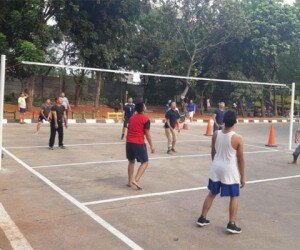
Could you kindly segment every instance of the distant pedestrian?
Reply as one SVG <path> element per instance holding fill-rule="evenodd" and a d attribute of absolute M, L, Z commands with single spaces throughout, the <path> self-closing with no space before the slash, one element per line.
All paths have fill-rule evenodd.
<path fill-rule="evenodd" d="M 299 142 L 300 136 L 300 126 L 299 124 L 296 132 L 295 135 L 295 143 L 299 144 L 298 145 L 294 152 L 293 153 L 293 161 L 288 163 L 291 164 L 296 164 L 297 162 L 297 160 L 300 154 L 300 146 Z"/>
<path fill-rule="evenodd" d="M 129 102 L 125 104 L 124 109 L 123 127 L 122 131 L 121 140 L 123 140 L 125 135 L 126 130 L 128 126 L 129 119 L 131 118 L 135 111 L 135 104 L 133 102 L 133 98 L 129 98 L 128 101 Z"/>
<path fill-rule="evenodd" d="M 67 118 L 67 120 L 69 116 L 69 112 L 73 112 L 72 111 L 68 98 L 66 97 L 64 92 L 62 92 L 61 95 L 62 100 L 62 104 L 65 108 Z"/>
<path fill-rule="evenodd" d="M 27 110 L 27 107 L 26 100 L 28 97 L 28 95 L 26 93 L 22 92 L 21 91 L 20 96 L 18 99 L 18 109 L 20 113 L 20 124 L 25 124 L 24 120 L 25 114 Z"/>
<path fill-rule="evenodd" d="M 38 122 L 36 132 L 34 133 L 38 134 L 42 123 L 44 121 L 42 120 L 49 121 L 49 116 L 51 115 L 51 111 L 52 105 L 51 106 L 51 101 L 48 97 L 48 99 L 46 99 L 45 103 L 41 106 L 40 113 L 38 118 Z"/>
<path fill-rule="evenodd" d="M 196 110 L 196 106 L 194 102 L 192 101 L 194 100 L 190 100 L 189 105 L 188 103 L 188 108 L 189 118 L 191 123 L 193 122 L 193 118 L 195 114 Z"/>
<path fill-rule="evenodd" d="M 173 102 L 172 101 L 170 110 L 166 113 L 165 117 L 166 119 L 165 126 L 165 132 L 168 142 L 168 148 L 167 153 L 169 154 L 172 152 L 176 153 L 175 147 L 176 145 L 176 134 L 175 130 L 179 123 L 180 115 L 175 102 Z M 178 126 L 178 131 L 180 131 L 180 129 Z"/>
<path fill-rule="evenodd" d="M 245 170 L 243 147 L 244 147 L 243 138 L 234 132 L 234 126 L 237 122 L 235 112 L 231 111 L 227 111 L 224 116 L 224 120 L 225 126 L 223 130 L 219 130 L 213 134 L 211 151 L 212 163 L 209 175 L 209 182 L 208 186 L 209 192 L 204 202 L 201 215 L 197 222 L 198 225 L 202 227 L 210 224 L 210 221 L 206 219 L 208 213 L 216 196 L 221 192 L 221 197 L 230 197 L 229 216 L 229 222 L 227 225 L 227 231 L 234 234 L 238 234 L 242 232 L 241 228 L 237 227 L 235 223 L 237 218 L 238 203 L 238 199 L 240 192 L 240 188 L 245 186 Z"/>
<path fill-rule="evenodd" d="M 67 119 L 65 107 L 62 104 L 62 98 L 60 97 L 56 99 L 56 105 L 54 105 L 51 109 L 51 115 L 50 130 L 49 149 L 52 150 L 54 149 L 55 138 L 56 136 L 56 132 L 58 132 L 59 146 L 59 148 L 64 149 L 66 148 L 63 144 L 63 124 L 64 122 L 66 129 L 67 127 Z"/>
<path fill-rule="evenodd" d="M 215 111 L 213 115 L 214 123 L 214 132 L 218 130 L 222 130 L 223 128 L 223 119 L 225 112 L 225 104 L 224 102 L 220 102 L 219 104 L 219 108 L 216 110 Z"/>
<path fill-rule="evenodd" d="M 129 162 L 128 167 L 128 182 L 127 186 L 131 187 L 133 185 L 139 189 L 143 189 L 142 188 L 139 182 L 141 178 L 148 166 L 148 161 L 149 161 L 148 157 L 147 148 L 145 142 L 145 136 L 150 146 L 151 154 L 155 152 L 150 132 L 150 122 L 149 118 L 145 114 L 146 106 L 142 103 L 138 103 L 135 107 L 137 114 L 134 114 L 129 120 L 128 127 L 128 131 L 126 139 L 126 152 L 127 158 Z M 134 178 L 134 168 L 136 159 L 141 164 Z"/>

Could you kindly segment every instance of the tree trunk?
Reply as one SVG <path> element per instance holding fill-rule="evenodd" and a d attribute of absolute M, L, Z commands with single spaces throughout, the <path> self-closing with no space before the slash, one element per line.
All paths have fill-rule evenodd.
<path fill-rule="evenodd" d="M 80 96 L 81 90 L 81 86 L 80 84 L 76 84 L 75 91 L 74 99 L 74 103 L 75 107 L 78 107 L 79 103 Z"/>
<path fill-rule="evenodd" d="M 27 103 L 27 107 L 30 112 L 33 106 L 34 96 L 34 91 L 36 76 L 37 75 L 33 74 L 31 75 L 23 81 L 27 82 L 26 83 L 26 93 L 28 94 Z"/>
<path fill-rule="evenodd" d="M 262 117 L 265 117 L 266 113 L 265 112 L 265 106 L 264 97 L 262 97 L 261 102 L 261 113 Z"/>
<path fill-rule="evenodd" d="M 285 116 L 285 103 L 283 93 L 281 93 L 281 115 L 284 116 Z"/>
<path fill-rule="evenodd" d="M 99 108 L 99 102 L 100 98 L 101 90 L 102 79 L 101 72 L 96 72 L 96 91 L 95 95 L 94 106 L 96 109 Z"/>
<path fill-rule="evenodd" d="M 242 100 L 238 103 L 240 103 L 240 107 L 241 111 L 243 117 L 245 117 L 244 103 Z"/>
<path fill-rule="evenodd" d="M 191 72 L 194 64 L 195 56 L 196 56 L 195 53 L 195 51 L 193 55 L 192 55 L 190 63 L 188 69 L 186 76 L 189 77 L 190 77 Z M 185 83 L 186 85 L 184 90 L 181 95 L 181 99 L 184 99 L 186 96 L 188 92 L 190 87 L 189 84 L 189 80 L 187 79 L 186 78 Z"/>

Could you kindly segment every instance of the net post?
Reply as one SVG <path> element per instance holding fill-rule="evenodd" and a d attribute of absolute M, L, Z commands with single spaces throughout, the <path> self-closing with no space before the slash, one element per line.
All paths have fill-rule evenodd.
<path fill-rule="evenodd" d="M 295 92 L 295 83 L 292 83 L 291 100 L 290 117 L 290 123 L 289 140 L 289 150 L 292 150 L 293 132 L 293 128 L 294 114 L 294 108 Z"/>
<path fill-rule="evenodd" d="M 4 107 L 4 103 L 5 79 L 5 69 L 6 57 L 5 55 L 1 55 L 1 60 L 0 79 L 0 170 L 2 170 L 2 149 L 3 131 L 3 119 Z"/>

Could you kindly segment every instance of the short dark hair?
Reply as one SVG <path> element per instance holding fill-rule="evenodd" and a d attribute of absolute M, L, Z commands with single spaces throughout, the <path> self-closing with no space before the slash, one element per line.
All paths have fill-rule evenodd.
<path fill-rule="evenodd" d="M 237 120 L 236 113 L 234 111 L 230 110 L 229 110 L 225 112 L 223 120 L 225 124 L 225 127 L 229 128 L 234 126 L 237 122 Z"/>
<path fill-rule="evenodd" d="M 144 110 L 144 103 L 142 102 L 138 103 L 135 105 L 135 108 L 138 114 L 139 112 L 139 114 L 142 113 Z"/>

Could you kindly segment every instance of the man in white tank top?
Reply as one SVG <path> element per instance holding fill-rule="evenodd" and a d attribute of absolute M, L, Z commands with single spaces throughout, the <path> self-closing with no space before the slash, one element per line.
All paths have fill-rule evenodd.
<path fill-rule="evenodd" d="M 207 225 L 211 222 L 205 218 L 212 204 L 215 197 L 221 192 L 221 197 L 230 197 L 229 216 L 229 222 L 227 226 L 227 231 L 231 233 L 238 234 L 242 232 L 241 228 L 237 227 L 235 223 L 237 217 L 239 188 L 245 186 L 245 174 L 244 168 L 245 168 L 243 152 L 243 141 L 242 137 L 234 132 L 234 126 L 237 122 L 235 112 L 231 111 L 227 111 L 224 116 L 225 129 L 216 131 L 212 139 L 212 145 L 211 149 L 212 163 L 209 175 L 209 180 L 208 189 L 210 191 L 205 200 L 200 218 L 198 219 L 197 224 L 202 227 Z"/>

